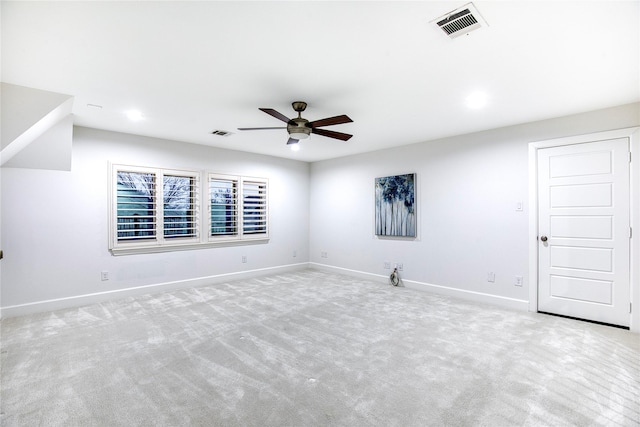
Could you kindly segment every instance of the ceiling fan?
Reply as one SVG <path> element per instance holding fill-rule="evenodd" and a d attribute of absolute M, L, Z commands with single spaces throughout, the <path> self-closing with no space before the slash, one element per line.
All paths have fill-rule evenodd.
<path fill-rule="evenodd" d="M 341 115 L 323 119 L 311 121 L 301 117 L 301 113 L 307 108 L 307 102 L 297 101 L 292 103 L 293 110 L 298 113 L 298 117 L 290 119 L 276 110 L 269 108 L 258 108 L 262 111 L 286 123 L 287 127 L 268 127 L 246 128 L 237 128 L 242 131 L 249 130 L 282 129 L 287 129 L 289 136 L 288 145 L 298 143 L 300 139 L 305 139 L 309 137 L 311 133 L 346 141 L 353 136 L 349 134 L 323 129 L 319 127 L 348 123 L 353 121 L 346 115 Z"/>

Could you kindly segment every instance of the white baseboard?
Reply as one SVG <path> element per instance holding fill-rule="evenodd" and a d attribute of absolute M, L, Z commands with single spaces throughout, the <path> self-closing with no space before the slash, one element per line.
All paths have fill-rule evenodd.
<path fill-rule="evenodd" d="M 460 289 L 444 286 L 421 282 L 402 279 L 401 285 L 409 289 L 427 292 L 457 298 L 468 301 L 483 303 L 510 309 L 521 311 L 529 311 L 529 301 Z M 389 277 L 387 276 L 348 269 L 315 263 L 309 263 L 309 267 L 319 270 L 350 275 L 355 277 L 377 281 L 385 283 L 389 283 Z"/>
<path fill-rule="evenodd" d="M 69 297 L 35 302 L 25 304 L 9 306 L 0 308 L 0 318 L 7 318 L 46 312 L 104 302 L 111 300 L 147 294 L 209 285 L 238 280 L 244 280 L 269 274 L 278 274 L 301 270 L 309 267 L 308 263 L 302 263 L 230 273 L 148 285 Z"/>
<path fill-rule="evenodd" d="M 307 268 L 312 268 L 323 271 L 345 274 L 350 276 L 382 283 L 389 283 L 388 276 L 316 263 L 309 262 L 230 273 L 148 285 L 143 286 L 42 301 L 4 307 L 0 307 L 0 318 L 6 318 L 76 307 L 103 302 L 116 299 L 147 294 L 216 284 L 230 281 L 243 280 L 270 274 L 278 274 L 301 270 Z M 411 289 L 459 298 L 469 301 L 485 303 L 516 310 L 527 311 L 529 307 L 528 301 L 515 299 L 426 283 L 407 280 L 402 280 L 402 286 Z"/>
<path fill-rule="evenodd" d="M 309 262 L 307 267 L 314 269 L 334 273 L 340 273 L 359 278 L 367 280 L 371 280 L 377 282 L 388 283 L 389 279 L 387 276 L 355 270 L 350 269 L 311 262 Z"/>

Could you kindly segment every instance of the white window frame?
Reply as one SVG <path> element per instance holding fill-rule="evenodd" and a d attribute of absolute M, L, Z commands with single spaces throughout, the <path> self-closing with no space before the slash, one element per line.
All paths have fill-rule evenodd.
<path fill-rule="evenodd" d="M 244 244 L 266 243 L 269 239 L 268 182 L 266 178 L 245 177 L 236 175 L 214 173 L 207 171 L 185 170 L 110 164 L 109 191 L 109 249 L 113 255 L 162 252 Z M 146 173 L 155 175 L 155 208 L 154 217 L 155 235 L 147 239 L 141 238 L 119 239 L 118 228 L 118 172 Z M 182 176 L 194 179 L 193 195 L 195 227 L 195 235 L 186 237 L 165 237 L 164 220 L 164 197 L 162 185 L 165 176 Z M 212 178 L 224 180 L 231 180 L 236 183 L 237 190 L 234 207 L 238 217 L 234 233 L 218 236 L 211 236 L 211 203 L 209 189 L 209 183 Z M 258 204 L 264 215 L 258 217 L 260 226 L 264 226 L 264 231 L 254 232 L 245 232 L 244 185 L 260 186 Z"/>
<path fill-rule="evenodd" d="M 268 191 L 268 180 L 265 178 L 245 177 L 232 175 L 213 173 L 209 173 L 207 183 L 207 234 L 209 242 L 248 241 L 264 240 L 269 238 Z M 235 216 L 233 232 L 217 235 L 212 235 L 213 222 L 211 208 L 212 205 L 209 196 L 209 186 L 212 180 L 219 181 L 226 181 L 235 184 L 233 187 L 235 191 L 233 208 Z M 265 213 L 260 219 L 260 224 L 264 223 L 265 232 L 251 232 L 245 231 L 251 218 L 245 217 L 245 197 L 249 192 L 246 186 L 252 184 L 256 184 L 261 186 L 263 196 L 259 201 L 259 205 Z"/>
<path fill-rule="evenodd" d="M 268 180 L 260 178 L 241 177 L 241 189 L 241 231 L 243 240 L 250 240 L 261 239 L 268 236 L 269 230 L 269 224 L 268 187 Z M 249 215 L 247 211 L 247 205 L 257 208 L 253 214 Z M 247 197 L 254 197 L 257 195 L 259 199 L 254 199 L 256 203 L 248 204 Z M 247 228 L 256 227 L 264 228 L 264 230 L 256 230 L 248 231 Z M 250 186 L 258 185 L 257 194 Z"/>

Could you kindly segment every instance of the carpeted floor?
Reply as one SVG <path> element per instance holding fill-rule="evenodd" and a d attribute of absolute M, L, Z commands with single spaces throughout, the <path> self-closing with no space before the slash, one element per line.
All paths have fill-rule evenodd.
<path fill-rule="evenodd" d="M 640 336 L 619 329 L 533 313 L 516 312 L 313 270 L 126 299 L 74 309 L 1 320 L 1 422 L 7 426 L 470 426 L 640 426 Z"/>

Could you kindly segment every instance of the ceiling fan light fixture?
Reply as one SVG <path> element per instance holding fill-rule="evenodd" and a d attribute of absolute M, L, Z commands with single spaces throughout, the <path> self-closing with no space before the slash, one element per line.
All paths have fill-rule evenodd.
<path fill-rule="evenodd" d="M 310 134 L 310 130 L 300 129 L 294 129 L 296 130 L 292 130 L 289 134 L 290 138 L 298 140 L 300 140 L 309 138 Z"/>

